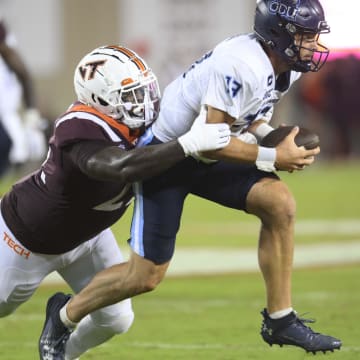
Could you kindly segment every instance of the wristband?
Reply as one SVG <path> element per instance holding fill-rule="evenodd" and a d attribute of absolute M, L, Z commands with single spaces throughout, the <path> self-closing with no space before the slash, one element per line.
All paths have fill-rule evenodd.
<path fill-rule="evenodd" d="M 276 171 L 275 165 L 276 157 L 276 148 L 271 148 L 260 146 L 258 148 L 258 153 L 256 161 L 256 165 L 258 169 L 267 172 L 271 172 Z"/>
<path fill-rule="evenodd" d="M 263 138 L 272 131 L 275 129 L 267 123 L 262 123 L 255 129 L 254 133 L 257 138 L 261 140 Z"/>

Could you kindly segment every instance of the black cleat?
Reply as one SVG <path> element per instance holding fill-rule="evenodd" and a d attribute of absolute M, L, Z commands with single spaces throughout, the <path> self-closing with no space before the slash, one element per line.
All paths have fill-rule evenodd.
<path fill-rule="evenodd" d="M 42 332 L 39 341 L 39 352 L 41 360 L 64 360 L 65 356 L 65 345 L 70 335 L 71 330 L 64 326 L 64 325 L 60 319 L 59 310 L 70 300 L 71 296 L 59 292 L 54 295 L 48 300 L 46 310 L 46 317 Z"/>
<path fill-rule="evenodd" d="M 283 318 L 274 320 L 270 318 L 266 309 L 261 312 L 263 319 L 261 331 L 261 335 L 265 342 L 272 346 L 274 343 L 281 346 L 286 345 L 291 345 L 303 348 L 307 352 L 311 352 L 314 354 L 319 351 L 326 353 L 326 351 L 334 352 L 334 349 L 340 349 L 342 344 L 340 340 L 329 336 L 314 332 L 311 328 L 305 325 L 306 322 L 314 322 L 313 320 L 299 319 L 294 311 Z"/>

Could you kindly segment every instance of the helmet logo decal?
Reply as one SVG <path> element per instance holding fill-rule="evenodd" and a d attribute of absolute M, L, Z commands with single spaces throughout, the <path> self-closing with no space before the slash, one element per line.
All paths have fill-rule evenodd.
<path fill-rule="evenodd" d="M 124 86 L 134 83 L 134 80 L 131 78 L 126 78 L 121 81 L 121 85 Z"/>
<path fill-rule="evenodd" d="M 94 78 L 96 71 L 99 66 L 103 66 L 105 64 L 106 60 L 98 60 L 100 61 L 96 61 L 87 63 L 83 66 L 79 66 L 79 71 L 83 80 L 90 80 Z"/>
<path fill-rule="evenodd" d="M 279 0 L 274 0 L 269 3 L 269 11 L 274 15 L 280 15 L 290 20 L 295 20 L 296 16 L 298 12 L 298 8 L 295 6 L 298 4 L 294 3 L 295 7 L 289 6 L 280 2 Z"/>

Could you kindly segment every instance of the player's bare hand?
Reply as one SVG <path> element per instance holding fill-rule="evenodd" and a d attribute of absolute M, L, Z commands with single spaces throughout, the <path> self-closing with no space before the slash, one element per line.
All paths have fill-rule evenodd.
<path fill-rule="evenodd" d="M 303 146 L 299 147 L 295 144 L 295 138 L 300 128 L 295 127 L 283 141 L 279 143 L 276 149 L 276 153 L 277 153 L 275 165 L 278 170 L 283 170 L 293 172 L 294 170 L 299 171 L 304 169 L 313 163 L 316 155 L 320 154 L 320 146 L 310 150 L 305 149 Z"/>

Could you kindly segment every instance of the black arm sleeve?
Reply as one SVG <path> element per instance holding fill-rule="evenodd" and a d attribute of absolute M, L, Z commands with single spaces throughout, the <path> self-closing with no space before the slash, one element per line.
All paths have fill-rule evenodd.
<path fill-rule="evenodd" d="M 185 158 L 184 152 L 177 139 L 163 144 L 151 145 L 126 151 L 116 146 L 109 146 L 108 142 L 100 141 L 83 141 L 67 146 L 66 150 L 73 162 L 77 164 L 81 171 L 92 178 L 105 181 L 118 181 L 124 183 L 131 183 L 143 180 L 159 174 Z"/>

